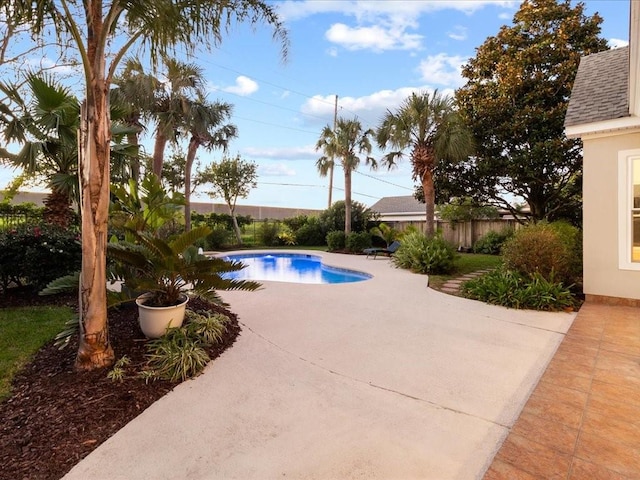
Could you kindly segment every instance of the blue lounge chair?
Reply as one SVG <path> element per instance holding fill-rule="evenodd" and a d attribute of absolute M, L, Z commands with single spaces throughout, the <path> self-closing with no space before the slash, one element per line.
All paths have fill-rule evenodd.
<path fill-rule="evenodd" d="M 372 255 L 374 259 L 379 255 L 385 255 L 389 257 L 394 253 L 395 253 L 400 246 L 400 242 L 396 241 L 390 244 L 387 248 L 368 248 L 363 250 L 363 252 L 368 258 Z"/>

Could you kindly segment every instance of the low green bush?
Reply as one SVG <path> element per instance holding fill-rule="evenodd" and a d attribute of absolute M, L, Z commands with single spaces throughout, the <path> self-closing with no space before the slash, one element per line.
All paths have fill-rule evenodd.
<path fill-rule="evenodd" d="M 43 288 L 50 281 L 81 269 L 81 248 L 78 234 L 73 231 L 52 225 L 35 225 L 23 224 L 10 229 L 0 231 L 0 286 L 5 290 L 10 284 L 25 285 L 32 285 L 38 289 Z"/>
<path fill-rule="evenodd" d="M 345 244 L 346 250 L 352 253 L 361 253 L 364 249 L 372 247 L 372 238 L 370 233 L 366 232 L 352 232 L 346 237 Z"/>
<path fill-rule="evenodd" d="M 405 233 L 401 239 L 401 245 L 392 258 L 396 266 L 414 271 L 414 272 L 426 274 L 447 274 L 454 270 L 454 262 L 456 255 L 455 248 L 439 235 L 429 238 L 419 231 L 413 230 Z"/>
<path fill-rule="evenodd" d="M 280 230 L 280 226 L 279 222 L 271 222 L 267 220 L 263 222 L 260 226 L 258 230 L 258 239 L 261 244 L 265 246 L 274 246 L 278 245 L 278 234 Z"/>
<path fill-rule="evenodd" d="M 561 283 L 546 279 L 538 273 L 528 276 L 506 269 L 498 269 L 481 276 L 463 283 L 461 287 L 461 292 L 465 297 L 483 301 L 487 303 L 518 309 L 528 309 L 548 311 L 559 311 L 574 308 L 575 302 L 570 290 Z"/>
<path fill-rule="evenodd" d="M 226 225 L 222 224 L 214 224 L 211 228 L 211 232 L 205 239 L 205 246 L 202 247 L 206 250 L 217 250 L 230 243 L 232 232 L 228 229 Z"/>
<path fill-rule="evenodd" d="M 299 245 L 310 246 L 318 246 L 326 244 L 326 236 L 323 232 L 322 226 L 317 217 L 309 217 L 306 223 L 295 230 L 296 241 Z"/>
<path fill-rule="evenodd" d="M 552 224 L 541 222 L 541 223 L 529 225 L 519 230 L 503 245 L 502 252 L 505 266 L 526 276 L 537 274 L 550 281 L 559 281 L 567 284 L 576 282 L 581 272 L 581 255 L 580 233 L 577 228 L 565 223 Z"/>
<path fill-rule="evenodd" d="M 171 328 L 163 337 L 147 342 L 148 360 L 147 368 L 142 375 L 148 380 L 153 379 L 165 379 L 171 381 L 182 381 L 195 376 L 202 372 L 210 360 L 205 347 L 219 342 L 230 318 L 220 314 L 200 314 L 187 309 L 186 314 L 186 324 L 179 328 Z"/>
<path fill-rule="evenodd" d="M 329 232 L 326 236 L 326 242 L 328 246 L 329 251 L 335 251 L 344 249 L 346 245 L 346 239 L 345 235 L 343 231 L 334 230 Z"/>
<path fill-rule="evenodd" d="M 509 229 L 507 229 L 500 232 L 494 231 L 490 231 L 478 239 L 473 248 L 474 253 L 485 254 L 498 255 L 501 253 L 501 249 L 506 240 L 507 240 L 513 235 L 514 231 Z"/>

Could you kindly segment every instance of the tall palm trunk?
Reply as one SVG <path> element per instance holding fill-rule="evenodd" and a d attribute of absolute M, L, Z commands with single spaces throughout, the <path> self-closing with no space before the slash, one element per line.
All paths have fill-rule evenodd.
<path fill-rule="evenodd" d="M 185 171 L 185 190 L 184 194 L 185 198 L 185 231 L 191 231 L 191 207 L 190 203 L 191 191 L 191 178 L 192 168 L 198 148 L 200 144 L 196 138 L 192 136 L 189 143 L 186 160 Z"/>
<path fill-rule="evenodd" d="M 153 157 L 153 172 L 160 180 L 162 176 L 162 168 L 164 160 L 164 155 L 165 147 L 168 141 L 167 136 L 163 133 L 161 129 L 158 129 L 156 134 Z"/>
<path fill-rule="evenodd" d="M 349 235 L 351 232 L 351 187 L 352 173 L 351 169 L 345 166 L 345 236 Z"/>
<path fill-rule="evenodd" d="M 433 178 L 433 169 L 435 165 L 435 152 L 432 146 L 423 144 L 419 144 L 414 147 L 412 152 L 413 174 L 415 179 L 420 179 L 423 189 L 426 208 L 426 214 L 425 235 L 432 237 L 435 233 L 434 217 L 435 215 L 435 188 Z"/>
<path fill-rule="evenodd" d="M 423 175 L 421 181 L 423 189 L 426 208 L 426 218 L 425 235 L 429 237 L 433 237 L 435 233 L 435 224 L 434 220 L 435 214 L 435 191 L 432 170 L 426 170 Z"/>
<path fill-rule="evenodd" d="M 99 22 L 94 22 L 90 33 L 88 55 L 93 74 L 87 87 L 87 98 L 82 110 L 78 158 L 80 182 L 82 222 L 81 226 L 82 238 L 82 266 L 79 299 L 80 320 L 79 347 L 75 363 L 76 369 L 87 370 L 109 366 L 114 362 L 114 353 L 108 339 L 106 288 L 106 261 L 107 227 L 109 209 L 110 159 L 110 118 L 108 100 L 108 85 L 105 79 L 105 56 L 96 53 L 94 33 L 98 39 L 101 35 L 100 29 L 104 26 Z M 102 15 L 94 12 L 93 18 L 99 19 Z"/>

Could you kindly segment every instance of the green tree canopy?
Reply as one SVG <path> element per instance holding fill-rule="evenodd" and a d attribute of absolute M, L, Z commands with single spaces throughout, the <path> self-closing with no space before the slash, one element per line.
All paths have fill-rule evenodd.
<path fill-rule="evenodd" d="M 512 26 L 503 26 L 496 36 L 489 37 L 477 50 L 476 54 L 463 69 L 462 75 L 468 82 L 456 93 L 461 112 L 472 129 L 477 145 L 477 156 L 457 165 L 443 165 L 439 174 L 443 179 L 441 196 L 472 196 L 478 200 L 515 211 L 514 200 L 524 199 L 530 207 L 532 219 L 554 219 L 580 210 L 581 172 L 581 141 L 566 138 L 564 134 L 564 119 L 580 56 L 608 49 L 607 41 L 599 36 L 602 19 L 599 15 L 585 16 L 583 2 L 572 7 L 570 0 L 525 0 L 514 17 Z"/>
<path fill-rule="evenodd" d="M 212 164 L 203 171 L 200 176 L 200 183 L 211 183 L 213 190 L 206 193 L 213 198 L 223 198 L 229 208 L 233 221 L 234 230 L 238 243 L 242 245 L 241 233 L 235 213 L 236 203 L 239 198 L 246 198 L 249 194 L 251 190 L 257 186 L 257 165 L 252 162 L 243 160 L 239 154 L 232 158 L 226 156 L 217 164 Z"/>

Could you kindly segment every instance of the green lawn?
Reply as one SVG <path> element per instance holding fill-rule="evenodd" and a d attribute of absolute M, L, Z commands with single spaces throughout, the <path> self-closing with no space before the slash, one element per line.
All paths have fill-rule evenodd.
<path fill-rule="evenodd" d="M 456 270 L 451 275 L 429 275 L 429 285 L 434 288 L 440 288 L 446 281 L 460 276 L 465 274 L 484 269 L 495 268 L 502 264 L 502 260 L 501 256 L 495 255 L 464 253 L 459 253 L 455 263 Z"/>
<path fill-rule="evenodd" d="M 8 396 L 10 391 L 10 384 L 13 376 L 29 359 L 37 350 L 63 330 L 65 321 L 73 317 L 74 313 L 69 307 L 58 307 L 43 306 L 39 307 L 31 307 L 0 309 L 0 401 Z"/>

